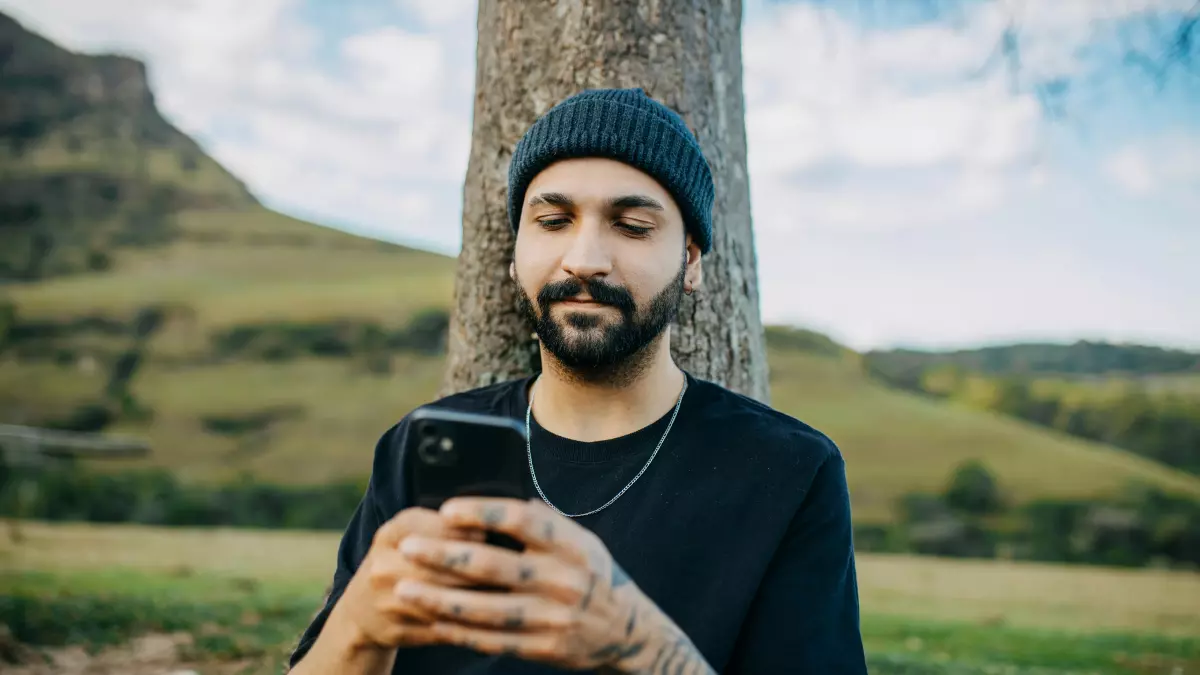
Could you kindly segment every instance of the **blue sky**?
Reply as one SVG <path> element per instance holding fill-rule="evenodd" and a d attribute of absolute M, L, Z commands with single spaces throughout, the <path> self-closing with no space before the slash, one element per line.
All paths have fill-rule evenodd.
<path fill-rule="evenodd" d="M 746 3 L 743 35 L 750 176 L 764 320 L 816 327 L 857 348 L 897 346 L 953 347 L 1016 340 L 1106 339 L 1200 348 L 1200 63 L 1167 79 L 1163 88 L 1122 60 L 1131 47 L 1158 48 L 1146 14 L 1192 8 L 1192 0 L 1064 0 L 1042 3 L 977 0 L 937 3 L 951 10 L 938 14 L 862 12 L 885 3 L 752 0 Z M 0 0 L 0 7 L 59 43 L 82 51 L 117 50 L 146 58 L 161 109 L 276 209 L 345 229 L 455 254 L 460 242 L 461 187 L 469 148 L 475 41 L 475 3 L 470 0 L 254 0 L 127 0 Z M 993 58 L 1007 25 L 1018 25 L 1020 68 L 1014 71 Z M 1053 115 L 1036 95 L 1039 84 L 1068 83 Z"/>

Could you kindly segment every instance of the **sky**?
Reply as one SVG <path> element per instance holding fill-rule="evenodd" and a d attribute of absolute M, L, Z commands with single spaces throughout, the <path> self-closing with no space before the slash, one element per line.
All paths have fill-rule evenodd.
<path fill-rule="evenodd" d="M 1015 341 L 1108 340 L 1200 349 L 1200 60 L 1157 78 L 1125 57 L 1133 51 L 1159 57 L 1172 11 L 1195 10 L 1194 0 L 975 0 L 893 3 L 909 11 L 887 15 L 879 3 L 829 0 L 746 0 L 743 19 L 743 58 L 749 170 L 763 320 L 817 329 L 854 348 L 954 348 Z M 122 52 L 145 60 L 160 109 L 275 209 L 331 226 L 454 255 L 460 247 L 462 186 L 470 144 L 476 33 L 475 0 L 0 0 L 0 9 L 69 50 Z M 1014 25 L 1017 50 L 1001 49 Z"/>

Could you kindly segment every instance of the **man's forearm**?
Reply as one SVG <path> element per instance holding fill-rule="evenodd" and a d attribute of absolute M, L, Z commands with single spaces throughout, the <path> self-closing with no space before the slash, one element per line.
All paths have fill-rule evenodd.
<path fill-rule="evenodd" d="M 604 672 L 609 675 L 716 675 L 716 672 L 686 634 L 664 613 L 646 597 L 641 611 L 637 612 L 626 627 L 627 640 L 622 648 L 627 655 L 616 667 Z M 641 630 L 634 630 L 636 625 L 642 626 Z"/>
<path fill-rule="evenodd" d="M 366 646 L 355 640 L 351 633 L 331 621 L 320 634 L 306 655 L 289 671 L 289 675 L 388 675 L 392 670 L 396 656 L 396 650 Z"/>

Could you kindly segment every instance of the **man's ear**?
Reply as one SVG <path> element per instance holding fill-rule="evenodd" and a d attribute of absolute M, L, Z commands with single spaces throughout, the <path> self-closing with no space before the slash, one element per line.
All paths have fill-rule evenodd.
<path fill-rule="evenodd" d="M 685 291 L 690 294 L 701 287 L 703 278 L 701 261 L 702 255 L 700 248 L 689 233 L 687 238 L 686 257 L 686 266 L 684 284 Z"/>

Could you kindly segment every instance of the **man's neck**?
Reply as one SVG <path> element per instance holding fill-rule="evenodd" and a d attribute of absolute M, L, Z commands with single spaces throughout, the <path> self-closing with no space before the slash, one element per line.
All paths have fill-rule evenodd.
<path fill-rule="evenodd" d="M 675 363 L 670 354 L 668 339 L 650 347 L 656 351 L 632 377 L 620 379 L 619 383 L 595 383 L 573 376 L 543 350 L 544 368 L 532 388 L 533 413 L 539 425 L 558 436 L 588 442 L 614 438 L 634 432 L 656 421 L 674 408 L 684 382 L 683 372 Z"/>

